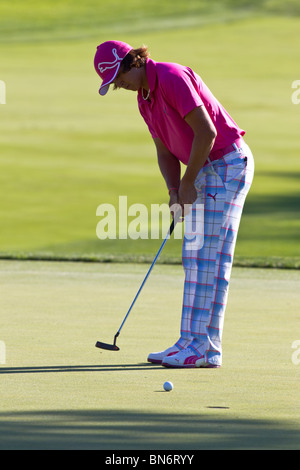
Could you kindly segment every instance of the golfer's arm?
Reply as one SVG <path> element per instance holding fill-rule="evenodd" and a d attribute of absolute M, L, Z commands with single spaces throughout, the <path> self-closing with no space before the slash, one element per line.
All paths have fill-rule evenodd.
<path fill-rule="evenodd" d="M 203 105 L 192 110 L 185 118 L 186 121 L 192 129 L 194 133 L 194 137 L 188 165 L 182 179 L 185 183 L 189 183 L 193 184 L 200 170 L 203 166 L 209 155 L 213 146 L 217 133 L 214 125 Z"/>
<path fill-rule="evenodd" d="M 159 138 L 155 138 L 154 141 L 156 148 L 157 152 L 158 164 L 163 177 L 169 190 L 174 188 L 178 189 L 180 185 L 181 172 L 181 168 L 179 160 L 168 150 Z"/>

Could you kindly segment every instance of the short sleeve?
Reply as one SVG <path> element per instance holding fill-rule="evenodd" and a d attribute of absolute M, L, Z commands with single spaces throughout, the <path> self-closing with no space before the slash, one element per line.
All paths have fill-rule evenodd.
<path fill-rule="evenodd" d="M 181 69 L 177 69 L 165 75 L 161 83 L 162 88 L 167 102 L 174 108 L 175 108 L 182 118 L 183 118 L 195 108 L 204 105 L 199 94 L 199 90 L 200 84 L 193 73 L 191 69 L 186 67 Z"/>

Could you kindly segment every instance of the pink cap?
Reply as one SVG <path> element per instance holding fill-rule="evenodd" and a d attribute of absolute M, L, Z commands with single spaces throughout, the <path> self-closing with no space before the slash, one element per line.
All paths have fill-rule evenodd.
<path fill-rule="evenodd" d="M 130 45 L 123 42 L 115 41 L 108 41 L 103 43 L 98 46 L 94 61 L 94 65 L 96 71 L 103 81 L 101 86 L 99 90 L 100 95 L 104 95 L 108 92 L 109 86 L 113 81 L 118 74 L 121 62 L 132 48 Z"/>

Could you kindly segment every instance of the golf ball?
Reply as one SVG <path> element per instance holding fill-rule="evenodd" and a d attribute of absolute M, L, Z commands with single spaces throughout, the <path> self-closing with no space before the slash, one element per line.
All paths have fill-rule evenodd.
<path fill-rule="evenodd" d="M 163 386 L 163 387 L 165 391 L 169 391 L 173 390 L 173 386 L 172 382 L 168 381 L 166 381 Z"/>

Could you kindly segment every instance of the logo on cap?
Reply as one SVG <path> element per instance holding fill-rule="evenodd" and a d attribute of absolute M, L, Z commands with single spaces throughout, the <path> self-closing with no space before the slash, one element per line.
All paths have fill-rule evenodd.
<path fill-rule="evenodd" d="M 103 74 L 106 70 L 115 68 L 118 63 L 119 62 L 123 60 L 118 56 L 116 48 L 115 47 L 112 51 L 113 55 L 115 56 L 115 60 L 112 62 L 102 62 L 98 64 L 98 68 L 101 74 Z"/>

